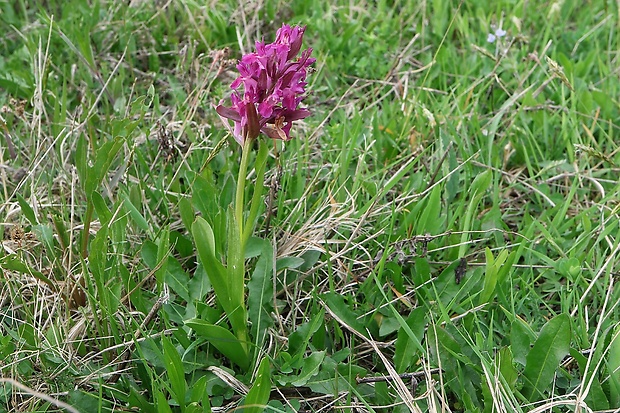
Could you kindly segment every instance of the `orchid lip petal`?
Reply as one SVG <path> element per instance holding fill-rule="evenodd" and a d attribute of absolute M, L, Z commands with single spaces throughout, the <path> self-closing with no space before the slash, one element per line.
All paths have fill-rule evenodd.
<path fill-rule="evenodd" d="M 275 127 L 268 126 L 264 126 L 261 130 L 265 135 L 272 139 L 279 139 L 285 141 L 291 140 L 290 139 L 286 134 L 283 129 Z"/>

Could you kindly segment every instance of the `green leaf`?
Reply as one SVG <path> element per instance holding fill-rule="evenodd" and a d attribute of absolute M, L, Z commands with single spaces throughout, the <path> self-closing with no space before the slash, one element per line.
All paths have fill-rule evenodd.
<path fill-rule="evenodd" d="M 321 309 L 314 314 L 309 322 L 303 324 L 296 329 L 296 331 L 291 334 L 288 341 L 289 347 L 289 352 L 292 356 L 293 360 L 299 358 L 303 357 L 311 338 L 325 322 L 325 310 Z"/>
<path fill-rule="evenodd" d="M 222 194 L 213 184 L 211 180 L 199 175 L 195 175 L 191 177 L 188 177 L 188 181 L 193 183 L 192 188 L 192 196 L 190 206 L 201 212 L 203 217 L 206 217 L 211 220 L 216 215 L 221 212 L 218 202 Z M 193 215 L 190 222 L 194 221 Z M 185 219 L 190 218 L 187 215 Z"/>
<path fill-rule="evenodd" d="M 112 214 L 107 206 L 105 201 L 101 195 L 97 191 L 93 191 L 91 195 L 91 201 L 99 218 L 99 220 L 102 226 L 107 226 L 112 218 Z"/>
<path fill-rule="evenodd" d="M 199 335 L 204 338 L 226 357 L 234 363 L 244 369 L 248 369 L 250 364 L 250 360 L 245 347 L 228 329 L 215 325 L 199 319 L 186 320 L 185 324 L 192 329 Z"/>
<path fill-rule="evenodd" d="M 188 289 L 190 296 L 190 301 L 196 300 L 202 302 L 205 296 L 212 288 L 210 281 L 202 265 L 199 265 L 196 269 L 188 284 Z"/>
<path fill-rule="evenodd" d="M 610 390 L 611 399 L 609 400 L 612 406 L 616 407 L 620 407 L 620 328 L 616 328 L 609 346 L 609 350 L 607 356 L 607 369 L 609 372 L 610 386 L 611 392 Z"/>
<path fill-rule="evenodd" d="M 167 271 L 168 265 L 168 257 L 170 256 L 169 245 L 169 228 L 165 227 L 160 233 L 157 239 L 157 262 L 161 264 L 159 268 L 155 270 L 155 278 L 159 286 L 163 286 L 163 282 Z"/>
<path fill-rule="evenodd" d="M 24 198 L 18 193 L 16 193 L 16 196 L 22 213 L 27 219 L 30 223 L 32 225 L 36 225 L 39 223 L 32 208 Z"/>
<path fill-rule="evenodd" d="M 142 259 L 147 266 L 151 269 L 154 269 L 157 265 L 157 247 L 154 242 L 148 241 L 144 241 L 140 250 Z"/>
<path fill-rule="evenodd" d="M 355 381 L 356 377 L 362 377 L 368 374 L 366 370 L 354 364 L 338 362 L 331 357 L 325 357 L 320 369 L 319 373 L 314 376 L 305 384 L 314 392 L 326 394 L 336 395 L 345 389 L 352 390 L 355 388 Z"/>
<path fill-rule="evenodd" d="M 201 409 L 197 411 L 203 413 L 211 413 L 209 393 L 207 389 L 207 385 L 209 380 L 209 376 L 202 376 L 195 382 L 190 386 L 192 404 L 201 404 Z M 187 409 L 188 411 L 191 409 Z"/>
<path fill-rule="evenodd" d="M 118 137 L 113 140 L 106 142 L 97 150 L 93 167 L 88 167 L 86 173 L 84 187 L 87 197 L 90 197 L 90 194 L 97 189 L 107 174 L 113 160 L 118 152 L 121 148 L 124 142 L 124 138 Z"/>
<path fill-rule="evenodd" d="M 71 406 L 77 409 L 81 412 L 93 412 L 98 411 L 102 404 L 103 400 L 102 400 L 93 394 L 78 390 L 71 390 L 68 394 L 68 400 Z"/>
<path fill-rule="evenodd" d="M 301 266 L 296 269 L 301 272 L 305 272 L 310 270 L 318 261 L 321 256 L 322 252 L 315 250 L 309 250 L 300 255 L 304 262 Z"/>
<path fill-rule="evenodd" d="M 595 411 L 610 411 L 610 404 L 604 391 L 601 383 L 596 375 L 591 375 L 587 378 L 589 382 L 591 380 L 588 394 L 585 401 L 589 408 Z M 618 407 L 618 405 L 614 405 L 614 407 Z M 612 397 L 615 396 L 612 392 Z"/>
<path fill-rule="evenodd" d="M 321 297 L 332 312 L 344 323 L 350 328 L 367 337 L 368 337 L 368 334 L 363 323 L 359 321 L 356 314 L 353 312 L 345 302 L 345 298 L 342 295 L 330 292 L 321 295 Z"/>
<path fill-rule="evenodd" d="M 148 222 L 144 217 L 138 210 L 131 201 L 127 194 L 122 194 L 123 204 L 128 211 L 132 219 L 140 229 L 148 233 L 150 229 Z"/>
<path fill-rule="evenodd" d="M 465 365 L 477 365 L 468 355 L 471 354 L 471 350 L 464 347 L 462 343 L 458 342 L 453 335 L 444 328 L 434 328 L 429 336 L 429 342 L 433 343 L 437 342 L 447 351 L 442 354 L 449 362 L 454 364 L 456 360 L 459 361 Z M 454 365 L 449 368 L 451 369 L 455 369 Z"/>
<path fill-rule="evenodd" d="M 574 280 L 578 277 L 581 272 L 581 268 L 580 261 L 574 257 L 570 258 L 564 257 L 559 259 L 556 263 L 555 268 L 562 276 L 566 277 L 570 280 Z"/>
<path fill-rule="evenodd" d="M 373 277 L 374 281 L 377 285 L 377 287 L 386 303 L 388 308 L 394 317 L 398 322 L 401 328 L 411 340 L 410 343 L 416 347 L 421 354 L 425 352 L 418 337 L 422 337 L 422 334 L 418 334 L 413 331 L 404 319 L 397 310 L 393 306 L 383 290 L 377 277 Z"/>
<path fill-rule="evenodd" d="M 581 371 L 585 371 L 587 363 L 588 358 L 578 350 L 574 348 L 571 348 L 569 352 L 570 356 L 574 359 L 578 366 Z"/>
<path fill-rule="evenodd" d="M 499 278 L 499 272 L 508 257 L 508 250 L 502 250 L 495 260 L 491 251 L 488 247 L 485 250 L 486 266 L 483 290 L 480 295 L 479 303 L 481 304 L 489 302 L 494 295 L 496 286 Z"/>
<path fill-rule="evenodd" d="M 479 173 L 469 187 L 468 192 L 472 194 L 470 201 L 467 208 L 462 226 L 462 232 L 460 240 L 460 244 L 458 254 L 459 257 L 464 257 L 468 249 L 470 244 L 467 242 L 472 225 L 474 213 L 479 204 L 492 182 L 493 174 L 491 170 L 487 168 L 486 172 Z"/>
<path fill-rule="evenodd" d="M 248 285 L 248 313 L 252 328 L 252 336 L 257 348 L 262 348 L 262 344 L 268 329 L 273 324 L 271 315 L 273 307 L 272 303 L 273 297 L 273 250 L 271 244 L 267 241 L 263 241 L 263 249 Z"/>
<path fill-rule="evenodd" d="M 319 369 L 325 358 L 325 351 L 315 351 L 308 357 L 303 360 L 302 369 L 300 373 L 291 383 L 295 387 L 305 386 L 308 381 L 318 373 Z"/>
<path fill-rule="evenodd" d="M 198 254 L 198 257 L 206 272 L 217 297 L 227 314 L 233 309 L 231 302 L 226 269 L 215 256 L 215 241 L 213 231 L 208 223 L 202 217 L 198 217 L 192 225 L 192 232 Z"/>
<path fill-rule="evenodd" d="M 276 264 L 276 272 L 278 273 L 284 269 L 295 269 L 301 267 L 305 263 L 305 259 L 298 257 L 283 257 L 277 259 Z"/>
<path fill-rule="evenodd" d="M 75 152 L 75 164 L 79 179 L 82 184 L 84 189 L 86 189 L 86 182 L 89 168 L 88 165 L 88 144 L 87 139 L 83 136 L 79 136 L 77 140 Z"/>
<path fill-rule="evenodd" d="M 254 237 L 250 237 L 247 241 L 245 247 L 245 259 L 253 258 L 260 256 L 263 251 L 264 244 L 265 240 L 262 238 Z"/>
<path fill-rule="evenodd" d="M 508 385 L 510 389 L 514 391 L 516 382 L 518 378 L 518 372 L 515 367 L 512 353 L 510 347 L 502 347 L 498 353 L 498 358 L 497 363 L 499 366 L 499 370 L 504 379 Z"/>
<path fill-rule="evenodd" d="M 58 237 L 58 242 L 61 250 L 65 251 L 69 248 L 70 242 L 70 233 L 62 216 L 57 213 L 53 213 L 51 218 L 52 218 L 54 228 L 56 233 Z M 53 233 L 51 239 L 51 244 L 54 245 L 54 238 Z M 56 253 L 54 255 L 58 256 Z"/>
<path fill-rule="evenodd" d="M 502 283 L 506 280 L 509 273 L 511 271 L 517 255 L 516 251 L 511 251 L 507 256 L 504 261 L 503 265 L 498 267 L 497 276 L 498 283 Z M 498 258 L 496 265 L 499 260 L 499 256 Z"/>
<path fill-rule="evenodd" d="M 171 342 L 166 336 L 162 336 L 162 340 L 164 360 L 166 365 L 166 369 L 174 397 L 181 408 L 182 413 L 185 409 L 185 397 L 187 388 L 183 366 L 183 363 L 176 349 Z"/>
<path fill-rule="evenodd" d="M 410 335 L 406 328 L 401 327 L 398 333 L 395 345 L 394 362 L 394 367 L 398 373 L 404 373 L 419 359 L 420 349 L 423 348 L 418 337 L 423 337 L 426 324 L 426 317 L 427 309 L 424 307 L 418 307 L 412 311 L 405 321 L 413 335 Z"/>
<path fill-rule="evenodd" d="M 121 137 L 116 137 L 114 140 L 104 143 L 97 151 L 95 162 L 91 171 L 96 178 L 96 185 L 100 185 L 104 179 L 114 159 L 124 143 L 124 139 Z"/>
<path fill-rule="evenodd" d="M 261 362 L 253 385 L 246 397 L 243 405 L 244 407 L 242 411 L 245 413 L 261 413 L 265 411 L 265 407 L 269 400 L 271 389 L 271 383 L 269 359 L 265 356 Z"/>
<path fill-rule="evenodd" d="M 485 248 L 486 268 L 485 273 L 484 284 L 483 289 L 481 293 L 479 303 L 485 303 L 489 301 L 494 291 L 497 280 L 497 267 L 493 264 L 495 264 L 495 259 L 489 247 Z"/>
<path fill-rule="evenodd" d="M 33 92 L 31 87 L 34 87 L 34 82 L 30 83 L 29 85 L 25 85 L 21 82 L 16 82 L 12 80 L 4 78 L 0 78 L 0 87 L 6 91 L 10 91 L 14 97 L 18 97 L 22 99 L 29 100 L 32 96 Z"/>
<path fill-rule="evenodd" d="M 165 396 L 163 392 L 156 388 L 153 389 L 155 396 L 157 411 L 157 413 L 173 413 L 168 401 Z"/>
<path fill-rule="evenodd" d="M 131 385 L 129 388 L 129 395 L 127 396 L 128 406 L 134 408 L 138 408 L 140 412 L 149 413 L 156 413 L 156 410 L 153 404 L 149 403 L 149 401 L 138 391 Z M 81 411 L 86 411 L 85 409 Z"/>
<path fill-rule="evenodd" d="M 555 317 L 546 323 L 543 327 L 538 338 L 529 352 L 526 358 L 526 365 L 524 371 L 525 385 L 522 393 L 528 400 L 532 401 L 539 400 L 552 382 L 556 371 L 563 358 L 569 353 L 571 337 L 570 319 L 568 315 L 564 314 Z"/>
<path fill-rule="evenodd" d="M 181 258 L 188 258 L 194 254 L 194 246 L 192 241 L 186 236 L 177 231 L 172 230 L 174 231 L 170 231 L 170 243 L 174 249 L 178 252 Z"/>
<path fill-rule="evenodd" d="M 169 287 L 184 300 L 189 303 L 192 302 L 192 298 L 190 290 L 190 278 L 181 265 L 176 259 L 172 257 L 163 258 L 167 263 L 167 270 L 164 278 Z"/>
<path fill-rule="evenodd" d="M 609 326 L 600 336 L 598 340 L 592 343 L 594 347 L 593 351 L 589 353 L 587 359 L 584 355 L 582 360 L 578 364 L 580 368 L 580 377 L 582 381 L 582 386 L 588 389 L 587 395 L 584 400 L 589 407 L 595 411 L 606 411 L 610 409 L 610 403 L 603 389 L 602 383 L 599 379 L 601 371 L 601 361 L 604 357 L 604 354 L 610 350 L 610 339 L 613 333 L 613 328 Z M 608 390 L 611 383 L 605 383 Z M 588 364 L 588 359 L 593 362 Z M 612 398 L 615 395 L 611 394 Z M 571 348 L 571 354 L 573 353 Z"/>
<path fill-rule="evenodd" d="M 530 350 L 530 346 L 531 342 L 530 333 L 524 322 L 517 318 L 511 325 L 510 340 L 512 353 L 514 360 L 524 366 L 526 363 L 526 358 Z"/>
<path fill-rule="evenodd" d="M 42 273 L 34 269 L 20 260 L 20 258 L 16 254 L 12 254 L 0 258 L 0 268 L 6 269 L 33 276 L 49 285 L 55 292 L 56 288 L 56 284 Z"/>
<path fill-rule="evenodd" d="M 227 263 L 225 279 L 224 279 L 227 284 L 228 298 L 228 303 L 224 307 L 230 323 L 235 334 L 243 345 L 246 346 L 249 340 L 248 335 L 248 328 L 247 309 L 245 303 L 245 264 L 242 241 L 240 237 L 240 233 L 233 208 L 228 208 L 228 247 L 226 259 Z M 212 283 L 215 287 L 213 280 Z"/>
<path fill-rule="evenodd" d="M 426 203 L 422 209 L 418 219 L 415 221 L 416 234 L 425 234 L 427 233 L 434 234 L 441 232 L 439 216 L 441 210 L 441 193 L 442 187 L 438 184 L 431 192 Z"/>
<path fill-rule="evenodd" d="M 194 210 L 190 201 L 186 198 L 181 198 L 179 201 L 178 206 L 181 219 L 184 225 L 187 230 L 191 230 L 194 219 Z"/>
<path fill-rule="evenodd" d="M 241 237 L 233 208 L 228 208 L 228 247 L 226 259 L 227 265 L 227 275 L 229 298 L 232 308 L 226 312 L 236 333 L 247 329 L 247 323 L 245 303 L 245 262 Z"/>
<path fill-rule="evenodd" d="M 489 189 L 493 175 L 491 169 L 487 169 L 484 173 L 478 174 L 472 183 L 469 190 L 470 193 L 473 192 L 472 202 L 477 204 L 481 199 L 485 192 Z"/>
<path fill-rule="evenodd" d="M 37 239 L 41 240 L 45 246 L 49 254 L 48 255 L 49 257 L 53 257 L 57 255 L 57 251 L 55 247 L 55 243 L 54 232 L 51 226 L 44 224 L 39 225 L 32 225 L 32 232 L 36 235 Z"/>
<path fill-rule="evenodd" d="M 102 227 L 97 233 L 91 243 L 88 262 L 88 266 L 92 274 L 92 278 L 97 288 L 97 299 L 101 304 L 102 311 L 113 311 L 114 301 L 118 300 L 118 297 L 114 298 L 111 290 L 107 285 L 114 273 L 109 269 L 110 263 L 109 264 L 108 250 L 109 240 L 107 227 Z"/>

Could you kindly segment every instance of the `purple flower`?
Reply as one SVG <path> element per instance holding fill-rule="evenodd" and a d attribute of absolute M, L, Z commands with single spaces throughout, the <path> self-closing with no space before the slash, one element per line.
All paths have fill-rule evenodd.
<path fill-rule="evenodd" d="M 261 132 L 273 139 L 289 140 L 291 127 L 293 121 L 305 118 L 310 115 L 310 110 L 298 108 L 305 95 L 307 68 L 317 60 L 310 57 L 312 49 L 308 48 L 295 60 L 301 49 L 305 27 L 284 25 L 277 31 L 275 43 L 256 42 L 256 52 L 244 55 L 237 65 L 239 76 L 230 86 L 234 90 L 231 96 L 232 106 L 227 108 L 220 103 L 216 108 L 217 113 L 223 118 L 234 121 L 233 137 L 242 145 L 246 139 L 255 139 Z M 243 85 L 243 95 L 238 89 Z"/>

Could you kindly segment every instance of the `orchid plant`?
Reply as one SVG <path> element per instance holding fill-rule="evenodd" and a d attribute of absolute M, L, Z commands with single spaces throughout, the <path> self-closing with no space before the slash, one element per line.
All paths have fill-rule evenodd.
<path fill-rule="evenodd" d="M 207 323 L 196 319 L 188 321 L 188 325 L 204 337 L 232 361 L 243 368 L 249 368 L 251 360 L 249 348 L 248 315 L 245 297 L 246 278 L 245 259 L 245 246 L 253 232 L 261 202 L 267 153 L 267 146 L 259 143 L 259 148 L 255 163 L 256 179 L 248 212 L 244 200 L 250 155 L 253 145 L 261 133 L 269 138 L 289 141 L 292 122 L 309 117 L 310 111 L 299 106 L 305 96 L 306 79 L 308 67 L 316 61 L 310 57 L 312 51 L 309 47 L 300 54 L 305 27 L 284 25 L 277 31 L 276 40 L 272 43 L 256 42 L 256 51 L 243 56 L 237 66 L 240 75 L 232 82 L 231 107 L 225 106 L 221 101 L 216 110 L 242 149 L 235 199 L 234 210 L 228 214 L 228 248 L 225 264 L 217 257 L 215 236 L 208 222 L 201 217 L 197 218 L 192 227 L 199 258 L 206 271 L 218 300 L 227 316 L 232 332 L 222 326 Z M 233 128 L 228 124 L 233 121 Z"/>

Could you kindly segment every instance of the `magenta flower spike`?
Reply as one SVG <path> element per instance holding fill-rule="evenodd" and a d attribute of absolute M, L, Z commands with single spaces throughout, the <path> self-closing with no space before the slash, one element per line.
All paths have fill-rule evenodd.
<path fill-rule="evenodd" d="M 235 124 L 232 132 L 236 141 L 243 145 L 246 139 L 255 139 L 261 132 L 272 139 L 290 140 L 290 131 L 293 121 L 306 118 L 310 115 L 310 110 L 298 108 L 305 96 L 307 69 L 316 59 L 310 58 L 311 48 L 304 50 L 300 57 L 296 58 L 301 49 L 305 27 L 284 25 L 277 31 L 275 43 L 256 42 L 256 51 L 243 56 L 237 66 L 240 75 L 231 85 L 233 92 L 231 96 L 232 107 L 226 107 L 221 104 L 216 107 L 217 113 L 223 118 L 232 120 Z M 243 95 L 238 89 L 243 85 Z"/>

